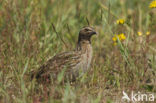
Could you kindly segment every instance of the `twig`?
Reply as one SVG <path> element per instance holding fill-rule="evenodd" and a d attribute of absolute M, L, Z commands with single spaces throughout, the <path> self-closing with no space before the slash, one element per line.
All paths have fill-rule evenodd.
<path fill-rule="evenodd" d="M 101 22 L 103 19 L 103 13 L 102 8 L 100 14 L 101 12 Z"/>
<path fill-rule="evenodd" d="M 110 21 L 110 2 L 109 0 L 108 12 L 108 25 Z"/>
<path fill-rule="evenodd" d="M 68 30 L 68 31 L 71 35 L 71 31 L 68 24 L 66 26 Z"/>
<path fill-rule="evenodd" d="M 86 20 L 89 27 L 90 25 L 88 18 L 86 16 Z"/>
<path fill-rule="evenodd" d="M 53 23 L 52 22 L 52 26 L 56 34 L 61 40 L 66 47 L 67 48 L 69 47 L 67 45 L 61 37 L 56 30 L 56 29 Z"/>

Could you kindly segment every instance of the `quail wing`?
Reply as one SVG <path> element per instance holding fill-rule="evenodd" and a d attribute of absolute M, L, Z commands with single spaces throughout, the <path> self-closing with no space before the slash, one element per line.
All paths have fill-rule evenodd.
<path fill-rule="evenodd" d="M 79 68 L 80 66 L 82 57 L 81 56 L 81 52 L 79 51 L 73 51 L 69 52 L 65 52 L 58 54 L 52 58 L 47 61 L 46 63 L 41 66 L 36 74 L 36 78 L 43 78 L 48 76 L 48 78 L 51 74 L 53 77 L 54 78 L 56 78 L 57 74 L 61 72 L 64 68 L 66 69 L 65 72 L 66 73 L 72 72 L 75 68 Z"/>

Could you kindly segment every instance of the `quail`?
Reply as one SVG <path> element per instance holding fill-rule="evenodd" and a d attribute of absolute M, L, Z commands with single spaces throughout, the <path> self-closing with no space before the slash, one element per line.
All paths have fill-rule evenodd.
<path fill-rule="evenodd" d="M 75 50 L 74 51 L 64 52 L 56 55 L 52 58 L 50 59 L 37 69 L 37 73 L 36 71 L 32 76 L 32 78 L 35 78 L 40 81 L 44 81 L 48 79 L 49 80 L 50 78 L 57 79 L 59 73 L 63 72 L 64 76 L 63 74 L 64 81 L 65 80 L 75 81 L 76 79 L 77 78 L 84 74 L 89 68 L 91 63 L 92 57 L 92 52 L 91 37 L 96 34 L 97 34 L 94 28 L 87 26 L 82 28 L 79 33 L 77 45 Z"/>

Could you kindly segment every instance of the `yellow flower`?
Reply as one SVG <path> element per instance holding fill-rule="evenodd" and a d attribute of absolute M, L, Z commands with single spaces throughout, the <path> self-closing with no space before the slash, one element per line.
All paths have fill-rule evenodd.
<path fill-rule="evenodd" d="M 115 34 L 115 36 L 111 39 L 115 42 L 117 42 L 117 38 L 118 39 L 121 41 L 126 39 L 126 37 L 124 33 L 120 33 L 122 34 L 117 34 L 119 35 Z"/>
<path fill-rule="evenodd" d="M 137 32 L 138 36 L 142 36 L 142 32 Z"/>
<path fill-rule="evenodd" d="M 155 0 L 151 2 L 149 6 L 149 8 L 156 8 L 156 0 Z"/>
<path fill-rule="evenodd" d="M 124 24 L 125 22 L 125 20 L 124 19 L 120 19 L 116 21 L 118 25 L 119 24 Z"/>
<path fill-rule="evenodd" d="M 113 45 L 116 46 L 117 44 L 117 42 L 114 42 Z"/>
<path fill-rule="evenodd" d="M 119 39 L 121 41 L 125 40 L 126 38 L 125 34 L 123 33 L 117 35 L 116 33 L 115 36 L 111 39 L 115 42 L 113 44 L 114 46 L 117 45 L 117 40 Z"/>
<path fill-rule="evenodd" d="M 125 40 L 126 39 L 126 35 L 125 37 L 124 33 L 122 33 L 118 35 L 119 39 L 121 40 Z"/>
<path fill-rule="evenodd" d="M 115 36 L 111 39 L 115 42 L 117 41 L 117 38 Z"/>
<path fill-rule="evenodd" d="M 147 31 L 146 34 L 147 36 L 150 35 L 150 31 Z"/>
<path fill-rule="evenodd" d="M 113 34 L 115 35 L 112 37 L 112 39 L 115 43 L 117 40 L 117 34 Z"/>

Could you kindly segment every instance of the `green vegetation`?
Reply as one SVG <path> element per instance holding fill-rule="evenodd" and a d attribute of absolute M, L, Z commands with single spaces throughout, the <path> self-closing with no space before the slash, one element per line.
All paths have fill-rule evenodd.
<path fill-rule="evenodd" d="M 149 8 L 151 0 L 0 0 L 0 103 L 61 103 L 116 103 L 121 100 L 123 90 L 130 94 L 133 91 L 145 93 L 145 92 L 156 93 L 156 18 L 156 8 Z M 58 84 L 52 83 L 49 85 L 42 85 L 30 80 L 31 71 L 36 69 L 50 57 L 54 56 L 54 55 L 63 51 L 74 50 L 79 30 L 83 27 L 88 25 L 93 26 L 99 34 L 98 37 L 93 37 L 92 42 L 94 52 L 94 56 L 91 67 L 89 72 L 76 82 L 71 84 L 70 83 Z M 112 39 L 116 34 L 123 34 L 124 40 L 120 42 L 120 38 L 116 38 L 115 45 Z M 124 22 L 119 23 L 118 19 L 124 19 Z M 62 74 L 59 75 L 58 81 L 62 78 Z"/>

